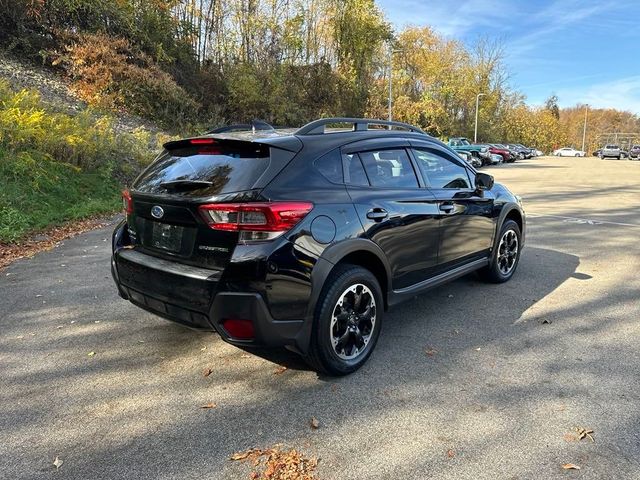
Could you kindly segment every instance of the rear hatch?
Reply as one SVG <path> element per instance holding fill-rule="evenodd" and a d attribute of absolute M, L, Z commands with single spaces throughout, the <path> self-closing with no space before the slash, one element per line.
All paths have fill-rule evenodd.
<path fill-rule="evenodd" d="M 211 229 L 199 207 L 204 204 L 252 202 L 261 200 L 259 190 L 296 154 L 257 142 L 210 138 L 206 137 L 167 143 L 163 153 L 136 179 L 131 188 L 128 220 L 130 237 L 137 250 L 146 254 L 190 265 L 219 270 L 225 268 L 238 242 L 240 231 Z"/>

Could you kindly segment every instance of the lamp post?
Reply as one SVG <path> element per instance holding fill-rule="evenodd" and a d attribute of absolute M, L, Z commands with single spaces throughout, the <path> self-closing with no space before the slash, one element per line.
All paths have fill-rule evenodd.
<path fill-rule="evenodd" d="M 478 118 L 479 100 L 480 96 L 484 96 L 487 94 L 483 93 L 479 93 L 476 97 L 476 103 L 475 120 L 474 141 L 475 144 L 477 141 L 478 122 Z"/>
<path fill-rule="evenodd" d="M 389 45 L 388 62 L 389 83 L 388 86 L 388 120 L 392 122 L 392 57 L 393 53 L 402 51 L 398 49 L 394 49 Z M 391 126 L 388 127 L 391 128 Z"/>
<path fill-rule="evenodd" d="M 583 152 L 585 152 L 586 129 L 587 127 L 587 114 L 589 105 L 587 104 L 585 104 L 585 114 L 583 130 L 582 149 Z"/>

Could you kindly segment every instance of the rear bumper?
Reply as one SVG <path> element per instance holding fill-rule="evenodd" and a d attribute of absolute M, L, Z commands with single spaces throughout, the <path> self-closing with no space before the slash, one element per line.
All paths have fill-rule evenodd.
<path fill-rule="evenodd" d="M 216 330 L 225 341 L 240 346 L 287 346 L 298 351 L 306 351 L 304 320 L 277 320 L 272 317 L 267 304 L 261 294 L 254 292 L 228 291 L 222 279 L 222 272 L 179 264 L 144 254 L 135 250 L 116 246 L 111 260 L 111 271 L 120 296 L 139 307 L 164 318 L 195 329 Z M 223 323 L 227 319 L 251 320 L 255 336 L 250 339 L 233 338 L 224 328 Z"/>

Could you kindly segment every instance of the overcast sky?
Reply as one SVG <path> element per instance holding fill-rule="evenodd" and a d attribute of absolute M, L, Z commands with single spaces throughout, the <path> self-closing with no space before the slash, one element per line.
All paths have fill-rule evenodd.
<path fill-rule="evenodd" d="M 405 25 L 430 25 L 443 35 L 471 43 L 479 37 L 488 37 L 500 40 L 504 47 L 512 86 L 526 94 L 529 104 L 540 104 L 552 93 L 558 94 L 560 106 L 570 106 L 579 103 L 588 103 L 596 107 L 612 107 L 640 114 L 640 0 L 597 1 L 589 0 L 524 1 L 506 0 L 467 0 L 454 3 L 430 0 L 376 0 L 397 31 Z"/>

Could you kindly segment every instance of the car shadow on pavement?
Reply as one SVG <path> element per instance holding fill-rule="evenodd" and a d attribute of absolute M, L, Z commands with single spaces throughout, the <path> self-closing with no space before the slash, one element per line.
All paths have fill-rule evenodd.
<path fill-rule="evenodd" d="M 473 339 L 494 338 L 498 333 L 493 330 L 503 324 L 497 321 L 506 318 L 512 321 L 518 321 L 523 313 L 569 278 L 574 276 L 580 260 L 576 257 L 551 250 L 527 247 L 523 251 L 519 267 L 513 278 L 505 284 L 488 284 L 481 281 L 474 272 L 451 283 L 429 291 L 385 313 L 383 332 L 372 357 L 380 356 L 385 349 L 394 349 L 388 344 L 406 341 L 406 339 L 423 340 L 426 346 L 435 334 L 447 336 L 452 331 L 474 331 Z M 249 348 L 246 352 L 294 370 L 311 370 L 299 355 L 284 349 L 262 348 Z M 389 358 L 385 361 L 398 362 L 398 358 Z M 403 355 L 402 359 L 410 364 L 411 360 Z M 323 380 L 331 381 L 330 377 L 320 376 Z"/>
<path fill-rule="evenodd" d="M 188 330 L 145 313 L 118 298 L 105 275 L 109 263 L 97 255 L 87 267 L 89 276 L 98 279 L 93 286 L 81 278 L 58 277 L 65 281 L 65 296 L 47 295 L 56 276 L 31 279 L 29 289 L 14 285 L 15 307 L 1 322 L 4 330 L 0 342 L 4 411 L 0 419 L 1 436 L 10 464 L 5 471 L 10 477 L 54 478 L 50 463 L 57 454 L 64 459 L 65 478 L 246 478 L 249 467 L 227 459 L 235 451 L 278 444 L 294 445 L 322 458 L 323 478 L 411 478 L 417 467 L 435 479 L 450 474 L 448 461 L 461 468 L 459 478 L 472 478 L 469 468 L 508 474 L 513 465 L 508 450 L 524 451 L 527 434 L 540 436 L 540 445 L 525 459 L 518 458 L 518 475 L 525 479 L 542 475 L 534 456 L 550 461 L 546 446 L 564 432 L 550 432 L 529 420 L 533 412 L 558 416 L 566 426 L 580 420 L 574 412 L 585 393 L 584 377 L 604 374 L 615 380 L 631 374 L 622 367 L 617 371 L 576 358 L 563 359 L 561 353 L 574 334 L 598 339 L 611 323 L 592 320 L 564 325 L 566 319 L 605 311 L 598 298 L 566 299 L 558 291 L 565 282 L 590 282 L 577 257 L 550 249 L 525 247 L 518 271 L 510 282 L 500 285 L 484 284 L 471 275 L 431 291 L 388 312 L 379 343 L 368 363 L 355 374 L 341 378 L 317 377 L 293 352 L 258 350 L 259 358 L 222 342 L 216 335 Z M 42 255 L 31 270 L 46 273 L 54 260 Z M 626 301 L 633 292 L 620 288 L 606 301 Z M 630 353 L 623 344 L 613 353 L 622 357 Z M 320 421 L 317 431 L 308 426 L 312 415 Z M 633 427 L 632 419 L 625 419 L 624 432 Z M 567 381 L 565 375 L 579 378 L 574 384 Z M 70 256 L 65 261 L 68 265 L 80 260 Z M 367 446 L 367 459 L 361 458 L 363 445 Z"/>

